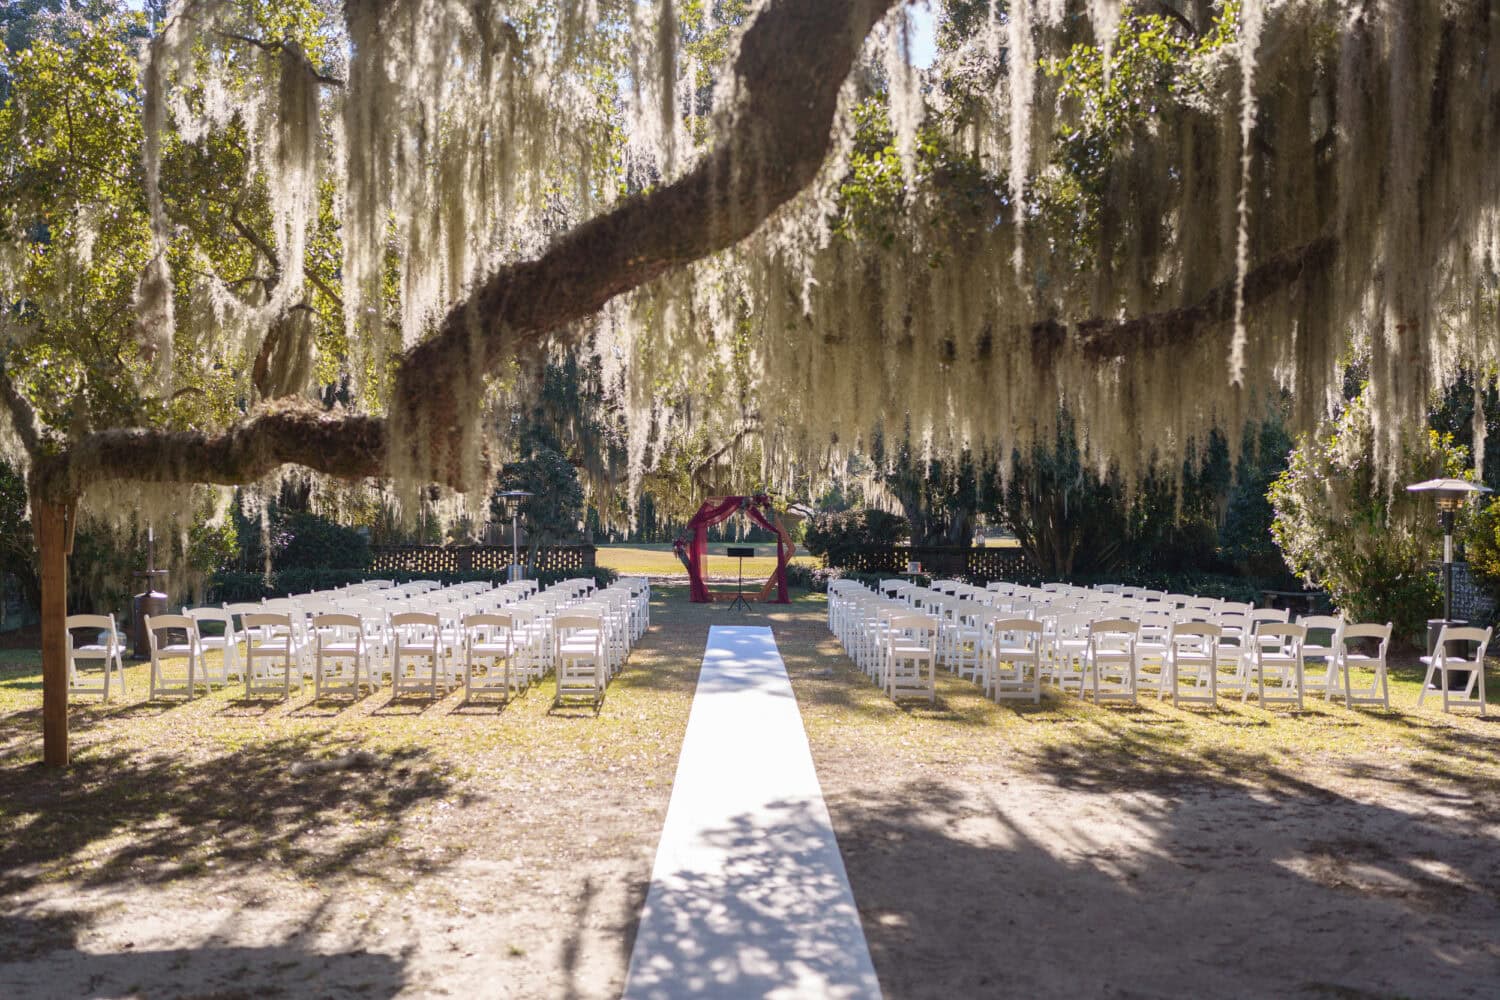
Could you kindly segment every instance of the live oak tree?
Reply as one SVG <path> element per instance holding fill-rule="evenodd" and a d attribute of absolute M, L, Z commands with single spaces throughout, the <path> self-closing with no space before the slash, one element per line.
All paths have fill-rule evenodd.
<path fill-rule="evenodd" d="M 457 0 L 184 0 L 151 24 L 139 78 L 89 81 L 120 129 L 140 128 L 140 162 L 107 175 L 130 189 L 128 213 L 58 217 L 55 206 L 95 203 L 90 191 L 13 202 L 1 274 L 9 310 L 3 396 L 17 455 L 25 459 L 43 571 L 46 759 L 66 761 L 66 690 L 60 631 L 67 542 L 80 502 L 107 508 L 171 483 L 252 483 L 289 464 L 344 478 L 379 477 L 484 493 L 509 446 L 492 418 L 522 385 L 514 374 L 554 345 L 589 345 L 625 419 L 633 480 L 642 475 L 651 435 L 704 420 L 752 436 L 768 477 L 844 457 L 877 428 L 906 427 L 934 455 L 1001 453 L 1055 440 L 1057 413 L 1072 413 L 1084 460 L 1132 484 L 1154 466 L 1175 469 L 1216 426 L 1243 428 L 1273 392 L 1291 395 L 1295 428 L 1311 428 L 1339 399 L 1341 362 L 1353 350 L 1369 354 L 1373 462 L 1394 473 L 1404 437 L 1457 364 L 1495 361 L 1493 271 L 1497 234 L 1496 14 L 1486 0 L 1153 0 L 953 0 L 943 5 L 944 49 L 931 71 L 911 66 L 907 12 L 900 0 L 767 0 L 751 5 L 665 0 L 513 0 L 477 5 Z M 40 364 L 55 309 L 25 284 L 38 257 L 55 292 L 72 286 L 68 266 L 106 261 L 79 296 L 81 343 L 109 345 L 57 374 Z M 841 225 L 841 190 L 863 167 L 897 174 L 886 240 Z M 739 353 L 752 382 L 725 412 L 692 378 Z M 890 156 L 852 162 L 860 120 L 878 95 L 890 130 Z M 65 114 L 43 127 L 37 149 L 54 149 L 70 123 Z M 106 260 L 98 248 L 124 226 L 137 236 Z M 31 122 L 13 90 L 8 112 Z"/>

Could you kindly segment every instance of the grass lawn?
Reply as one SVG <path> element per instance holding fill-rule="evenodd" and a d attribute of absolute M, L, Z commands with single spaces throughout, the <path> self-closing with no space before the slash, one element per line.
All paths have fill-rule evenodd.
<path fill-rule="evenodd" d="M 1219 710 L 1089 704 L 1050 690 L 1039 705 L 988 702 L 974 685 L 940 673 L 938 702 L 893 704 L 839 652 L 817 595 L 744 613 L 686 603 L 684 587 L 657 591 L 652 629 L 610 687 L 602 712 L 548 713 L 549 682 L 506 708 L 391 700 L 387 689 L 350 704 L 244 703 L 233 689 L 179 705 L 145 702 L 146 667 L 129 667 L 129 696 L 115 705 L 74 708 L 75 768 L 60 774 L 38 766 L 41 691 L 35 652 L 0 651 L 0 982 L 0 995 L 422 995 L 439 983 L 452 994 L 533 997 L 618 995 L 665 810 L 708 627 L 715 623 L 771 625 L 788 668 L 883 988 L 888 997 L 1151 995 L 1461 996 L 1487 993 L 1500 963 L 1500 722 L 1415 707 L 1418 677 L 1409 665 L 1397 672 L 1391 713 L 1310 702 L 1302 714 L 1225 699 Z M 324 769 L 353 746 L 371 752 L 368 767 Z"/>
<path fill-rule="evenodd" d="M 686 577 L 686 570 L 676 555 L 671 544 L 600 545 L 597 551 L 597 563 L 627 575 L 644 575 L 654 577 Z M 748 589 L 757 589 L 776 568 L 776 548 L 774 543 L 753 544 L 758 556 L 744 559 L 744 574 Z M 740 543 L 710 543 L 706 574 L 707 578 L 731 582 L 736 581 L 740 560 L 723 555 L 726 546 Z M 820 564 L 818 560 L 799 551 L 792 562 L 816 567 Z"/>

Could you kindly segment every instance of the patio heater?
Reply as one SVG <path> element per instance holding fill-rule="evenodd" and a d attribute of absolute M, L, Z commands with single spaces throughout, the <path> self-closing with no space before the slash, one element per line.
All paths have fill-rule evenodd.
<path fill-rule="evenodd" d="M 512 538 L 513 560 L 508 572 L 507 578 L 509 582 L 515 582 L 524 578 L 524 571 L 519 560 L 518 527 L 519 507 L 522 502 L 533 497 L 533 493 L 522 490 L 512 490 L 499 493 L 498 497 L 505 501 L 510 510 L 512 519 Z"/>
<path fill-rule="evenodd" d="M 1443 587 L 1443 612 L 1441 620 L 1428 622 L 1428 651 L 1430 656 L 1443 626 L 1447 624 L 1466 624 L 1452 620 L 1452 592 L 1453 530 L 1457 512 L 1466 501 L 1479 494 L 1492 492 L 1487 487 L 1464 480 L 1449 478 L 1429 480 L 1405 487 L 1408 492 L 1432 496 L 1436 503 L 1440 526 L 1444 535 L 1442 583 Z"/>

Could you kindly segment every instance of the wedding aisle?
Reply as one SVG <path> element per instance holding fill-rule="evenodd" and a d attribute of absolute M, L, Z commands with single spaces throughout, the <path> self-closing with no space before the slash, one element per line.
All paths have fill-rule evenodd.
<path fill-rule="evenodd" d="M 640 1000 L 693 997 L 879 997 L 880 990 L 786 670 L 769 627 L 712 627 L 626 981 L 625 997 Z"/>

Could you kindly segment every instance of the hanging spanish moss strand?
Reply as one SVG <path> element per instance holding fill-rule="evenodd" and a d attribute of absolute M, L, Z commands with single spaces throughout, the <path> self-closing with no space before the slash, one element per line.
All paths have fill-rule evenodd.
<path fill-rule="evenodd" d="M 615 300 L 587 327 L 558 332 L 562 341 L 592 344 L 625 425 L 629 489 L 683 440 L 757 449 L 773 481 L 907 433 L 920 454 L 1008 456 L 1054 439 L 1061 410 L 1069 412 L 1087 461 L 1135 483 L 1153 468 L 1174 476 L 1219 427 L 1237 445 L 1240 428 L 1285 397 L 1294 429 L 1312 429 L 1341 396 L 1344 361 L 1368 357 L 1374 450 L 1387 473 L 1436 392 L 1462 367 L 1500 364 L 1491 276 L 1500 257 L 1500 140 L 1492 111 L 1500 97 L 1500 24 L 1486 0 L 1246 0 L 1238 6 L 1165 4 L 1203 34 L 1205 13 L 1235 18 L 1236 44 L 1192 56 L 1171 97 L 1110 152 L 1094 233 L 1046 221 L 1043 182 L 1059 172 L 1057 134 L 1080 115 L 1038 65 L 1089 41 L 1111 59 L 1135 15 L 1117 0 L 1011 0 L 924 73 L 909 66 L 905 8 L 877 29 L 842 94 L 831 155 L 814 183 L 741 244 Z M 685 4 L 605 0 L 563 5 L 537 0 L 348 0 L 338 63 L 316 66 L 292 43 L 262 51 L 222 40 L 244 29 L 232 4 L 179 2 L 145 57 L 146 185 L 156 216 L 162 131 L 203 134 L 241 121 L 270 199 L 287 288 L 262 301 L 172 271 L 159 253 L 138 294 L 142 327 L 167 355 L 174 322 L 230 351 L 256 345 L 298 288 L 317 183 L 337 188 L 349 357 L 340 360 L 363 405 L 381 411 L 390 358 L 424 339 L 484 274 L 543 252 L 559 234 L 676 175 L 715 146 L 717 128 L 698 130 L 697 69 L 684 40 Z M 889 240 L 851 238 L 834 225 L 853 141 L 855 110 L 868 98 L 886 101 L 907 187 Z M 453 429 L 475 485 L 512 443 L 493 413 L 513 386 L 505 374 L 472 372 L 443 389 L 489 430 Z M 959 207 L 919 169 L 914 139 L 925 128 L 974 158 L 989 186 Z M 738 109 L 739 83 L 728 63 L 715 67 L 710 127 Z M 404 458 L 425 429 L 391 424 L 393 474 L 418 478 Z M 234 58 L 262 60 L 253 93 L 224 68 Z M 963 80 L 972 100 L 962 104 L 922 81 Z M 1088 238 L 1085 263 L 1067 245 Z"/>

